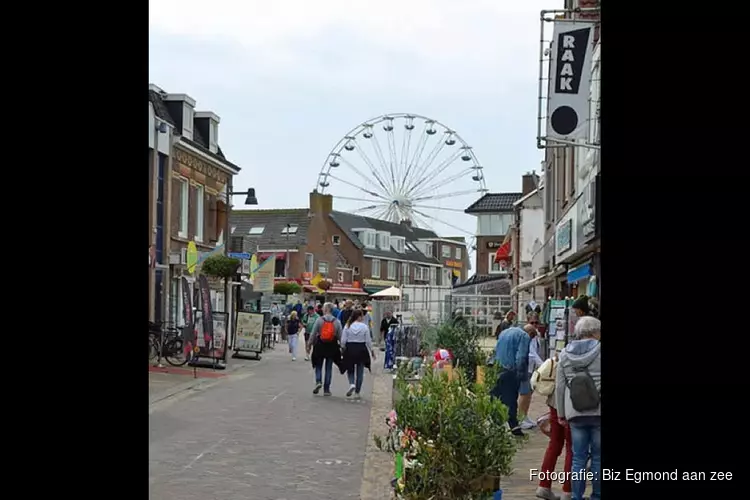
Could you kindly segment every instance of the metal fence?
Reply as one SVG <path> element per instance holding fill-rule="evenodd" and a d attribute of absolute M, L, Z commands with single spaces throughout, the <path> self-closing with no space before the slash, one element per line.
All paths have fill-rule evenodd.
<path fill-rule="evenodd" d="M 405 324 L 416 324 L 424 326 L 432 324 L 440 324 L 452 320 L 459 310 L 469 320 L 469 324 L 480 330 L 480 335 L 493 336 L 505 312 L 511 308 L 511 295 L 480 295 L 452 294 L 441 299 L 431 300 L 424 298 L 413 300 L 409 296 L 397 301 L 374 303 L 373 308 L 373 317 L 379 322 L 385 309 L 390 309 L 397 316 L 401 316 Z"/>

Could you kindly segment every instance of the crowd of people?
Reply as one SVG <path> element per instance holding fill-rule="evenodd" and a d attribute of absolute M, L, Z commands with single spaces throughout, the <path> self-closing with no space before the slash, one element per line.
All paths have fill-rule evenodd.
<path fill-rule="evenodd" d="M 491 394 L 501 400 L 508 408 L 508 421 L 513 434 L 519 436 L 539 423 L 550 439 L 539 470 L 540 481 L 535 496 L 547 500 L 583 500 L 588 478 L 592 484 L 591 500 L 600 500 L 601 446 L 601 324 L 585 297 L 575 301 L 571 307 L 577 319 L 569 342 L 559 353 L 552 352 L 547 360 L 543 360 L 539 348 L 539 320 L 536 314 L 529 314 L 525 325 L 516 326 L 514 312 L 510 311 L 498 327 L 494 361 L 500 368 L 500 373 Z M 552 491 L 552 481 L 557 461 L 564 448 L 566 452 L 562 492 L 559 496 Z M 534 421 L 528 414 L 533 393 L 545 398 L 549 413 Z"/>
<path fill-rule="evenodd" d="M 373 345 L 373 323 L 370 305 L 366 302 L 347 300 L 339 302 L 310 304 L 304 307 L 300 299 L 296 304 L 287 304 L 285 312 L 275 301 L 271 306 L 270 313 L 275 336 L 282 327 L 282 314 L 286 315 L 285 331 L 291 360 L 296 362 L 300 335 L 304 336 L 305 361 L 311 361 L 315 375 L 315 386 L 312 392 L 317 395 L 322 388 L 324 396 L 330 396 L 334 364 L 342 374 L 346 374 L 349 386 L 345 396 L 359 399 L 364 379 L 364 369 L 371 370 L 371 361 L 377 358 Z M 381 325 L 381 333 L 392 324 L 391 313 L 387 313 Z"/>

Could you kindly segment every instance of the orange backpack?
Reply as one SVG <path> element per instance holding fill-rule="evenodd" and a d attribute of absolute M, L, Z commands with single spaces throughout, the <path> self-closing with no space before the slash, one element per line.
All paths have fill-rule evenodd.
<path fill-rule="evenodd" d="M 320 338 L 322 342 L 330 342 L 334 341 L 336 336 L 335 331 L 335 321 L 328 321 L 324 319 L 323 325 L 322 325 L 320 334 Z"/>

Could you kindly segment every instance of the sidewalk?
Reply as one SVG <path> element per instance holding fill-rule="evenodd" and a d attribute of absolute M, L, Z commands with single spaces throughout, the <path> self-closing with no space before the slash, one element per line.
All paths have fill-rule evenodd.
<path fill-rule="evenodd" d="M 148 365 L 149 377 L 149 405 L 202 384 L 212 383 L 225 378 L 230 374 L 246 367 L 258 367 L 264 364 L 263 360 L 239 359 L 230 359 L 226 369 L 216 369 L 199 367 L 195 369 L 187 365 L 180 367 L 174 367 L 162 360 L 162 367 L 154 366 L 156 361 L 150 361 Z"/>
<path fill-rule="evenodd" d="M 526 500 L 535 498 L 535 492 L 538 485 L 538 480 L 530 480 L 530 469 L 539 469 L 549 440 L 537 427 L 524 433 L 528 436 L 528 441 L 522 445 L 517 452 L 513 462 L 513 471 L 510 477 L 500 479 L 503 492 L 503 500 Z M 533 421 L 549 411 L 544 397 L 535 394 L 532 398 L 529 413 Z M 557 460 L 556 470 L 562 472 L 564 465 L 565 450 Z M 553 483 L 552 488 L 554 493 L 559 495 L 561 491 L 561 484 Z"/>

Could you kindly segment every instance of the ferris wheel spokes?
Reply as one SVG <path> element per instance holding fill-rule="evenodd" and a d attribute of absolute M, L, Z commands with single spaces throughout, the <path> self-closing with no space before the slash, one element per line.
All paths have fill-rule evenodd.
<path fill-rule="evenodd" d="M 425 187 L 420 188 L 411 194 L 415 197 L 418 197 L 424 195 L 437 189 L 445 185 L 447 185 L 471 172 L 475 168 L 471 167 L 451 176 L 445 178 L 432 183 Z"/>
<path fill-rule="evenodd" d="M 459 191 L 448 193 L 438 194 L 419 197 L 412 200 L 414 202 L 431 199 L 434 200 L 446 198 L 450 198 L 467 194 L 475 193 L 480 190 L 474 189 L 469 190 Z"/>
<path fill-rule="evenodd" d="M 442 141 L 438 141 L 433 148 L 430 153 L 421 166 L 417 167 L 416 171 L 411 180 L 404 186 L 405 192 L 409 193 L 414 183 L 421 181 L 427 170 L 440 153 L 446 144 Z M 427 131 L 432 129 L 427 129 Z"/>
<path fill-rule="evenodd" d="M 387 200 L 385 197 L 377 193 L 368 190 L 351 182 L 345 180 L 335 176 L 329 173 L 328 176 L 329 177 L 343 183 L 360 190 L 374 197 L 384 199 L 382 200 Z"/>
<path fill-rule="evenodd" d="M 345 158 L 341 157 L 340 160 L 348 166 L 355 172 L 361 176 L 366 185 L 372 184 L 370 179 L 365 175 L 353 164 Z M 386 187 L 380 178 L 372 167 L 371 165 L 370 168 L 371 172 L 380 186 L 382 191 L 379 193 L 387 197 L 389 195 L 388 191 Z M 365 157 L 363 152 L 361 152 L 361 148 L 356 148 L 360 151 L 360 155 L 363 156 L 363 161 L 369 165 L 369 158 Z"/>
<path fill-rule="evenodd" d="M 437 166 L 433 174 L 431 179 L 430 176 L 425 176 L 417 182 L 416 182 L 408 189 L 408 194 L 416 196 L 420 190 L 419 187 L 425 183 L 428 183 L 439 177 L 441 173 L 456 161 L 461 154 L 461 150 L 457 150 L 445 159 Z"/>
<path fill-rule="evenodd" d="M 377 156 L 384 171 L 387 175 L 386 180 L 389 175 L 391 182 L 391 192 L 395 193 L 396 182 L 394 176 L 393 170 L 389 168 L 388 164 L 385 159 L 382 149 L 376 135 L 373 135 L 371 139 L 372 140 L 373 148 Z"/>

